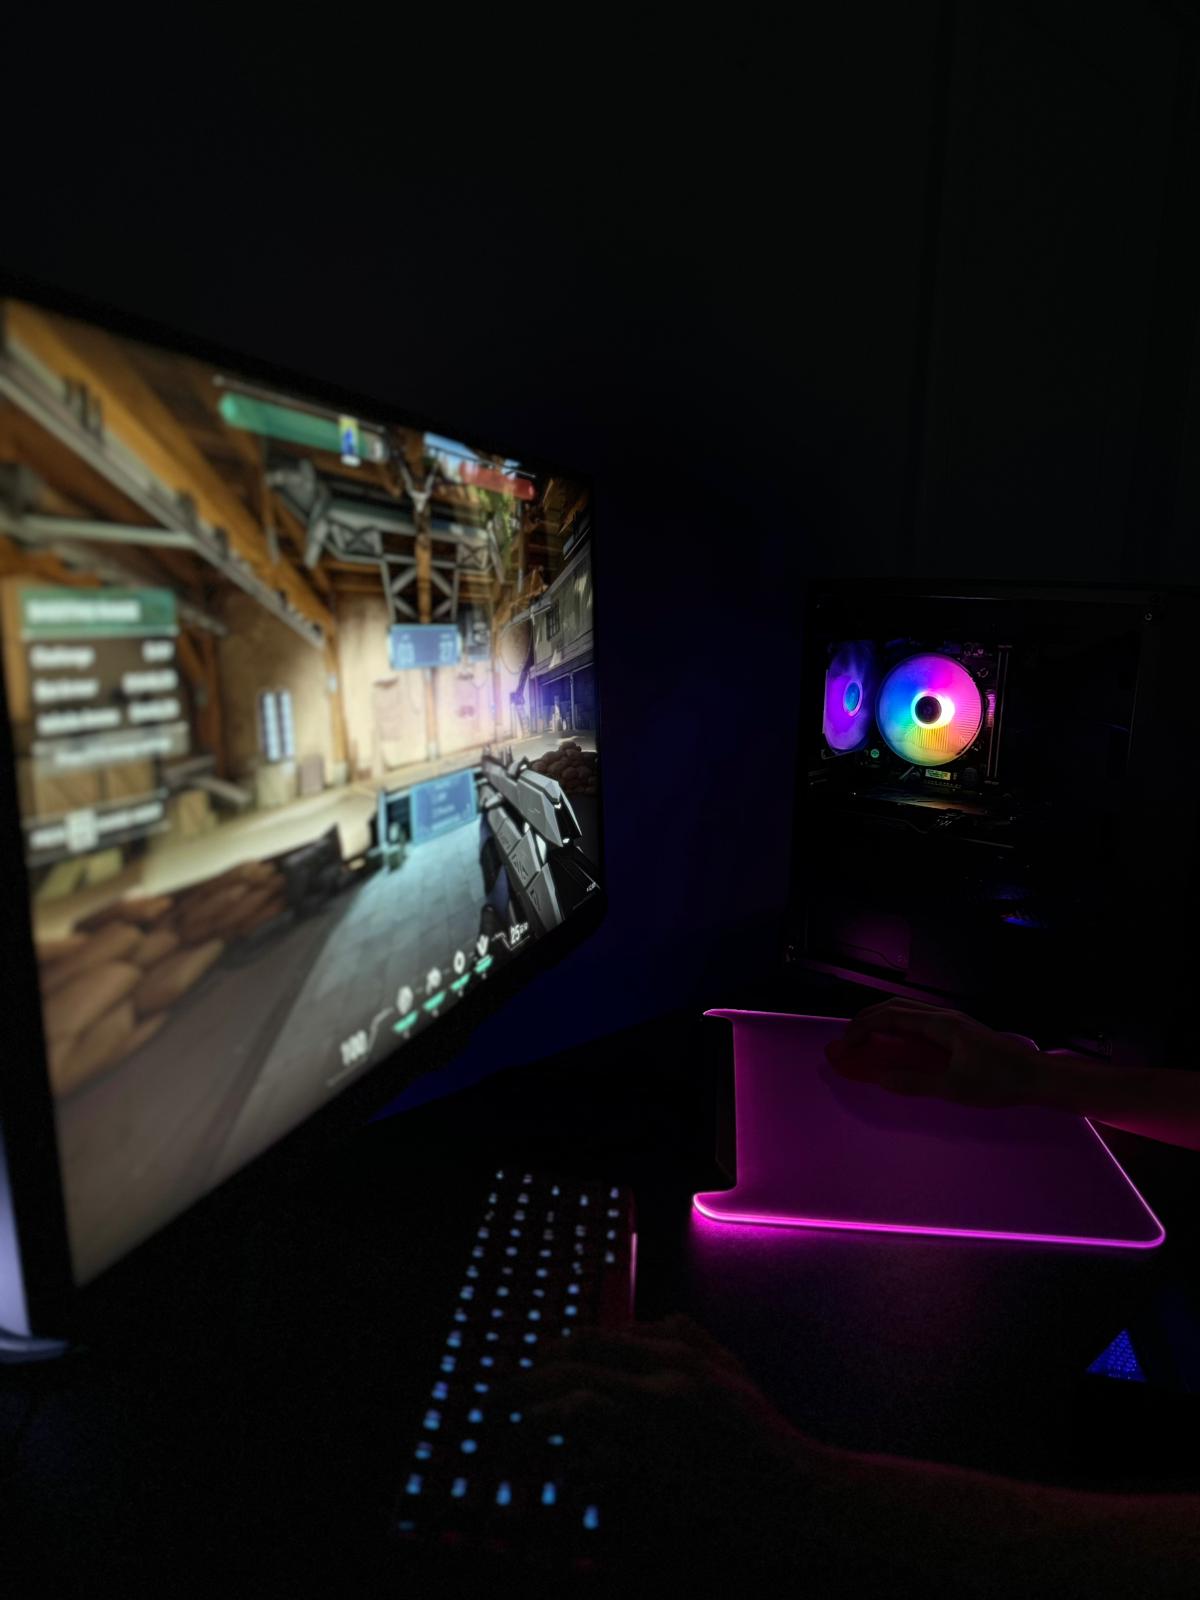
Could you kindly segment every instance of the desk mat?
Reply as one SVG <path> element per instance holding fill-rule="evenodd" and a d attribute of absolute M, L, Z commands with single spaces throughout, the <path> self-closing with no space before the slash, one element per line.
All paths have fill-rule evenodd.
<path fill-rule="evenodd" d="M 694 1207 L 705 1216 L 724 1223 L 966 1236 L 1122 1248 L 1155 1248 L 1166 1232 L 1089 1119 L 1069 1113 L 1025 1107 L 977 1108 L 893 1093 L 876 1085 L 845 1080 L 827 1062 L 823 1048 L 844 1031 L 845 1019 L 722 1009 L 704 1013 L 733 1023 L 736 1124 L 737 1180 L 733 1189 L 695 1194 Z"/>

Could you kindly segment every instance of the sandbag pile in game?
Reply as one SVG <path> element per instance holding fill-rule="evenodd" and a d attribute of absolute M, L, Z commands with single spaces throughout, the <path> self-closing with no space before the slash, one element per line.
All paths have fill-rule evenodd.
<path fill-rule="evenodd" d="M 598 754 L 594 751 L 584 751 L 577 741 L 567 740 L 560 743 L 557 751 L 546 754 L 530 764 L 533 770 L 555 779 L 568 795 L 577 794 L 596 795 L 598 791 Z"/>
<path fill-rule="evenodd" d="M 264 927 L 287 909 L 286 879 L 277 866 L 269 862 L 248 862 L 175 894 L 120 900 L 81 920 L 69 936 L 37 946 L 50 1077 L 55 1095 L 66 1095 L 133 1053 L 156 1034 L 176 1006 L 232 945 Z"/>

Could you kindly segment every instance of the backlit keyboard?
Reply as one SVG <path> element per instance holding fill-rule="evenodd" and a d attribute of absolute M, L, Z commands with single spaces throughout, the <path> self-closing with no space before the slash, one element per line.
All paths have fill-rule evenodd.
<path fill-rule="evenodd" d="M 503 1381 L 535 1366 L 542 1355 L 582 1326 L 621 1327 L 632 1319 L 637 1246 L 632 1193 L 619 1185 L 582 1182 L 505 1168 L 495 1172 L 464 1266 L 462 1280 L 447 1318 L 446 1334 L 403 1464 L 392 1535 L 407 1545 L 512 1557 L 556 1570 L 588 1571 L 602 1568 L 606 1526 L 603 1486 L 588 1478 L 585 1444 L 530 1425 L 520 1412 L 492 1402 Z"/>

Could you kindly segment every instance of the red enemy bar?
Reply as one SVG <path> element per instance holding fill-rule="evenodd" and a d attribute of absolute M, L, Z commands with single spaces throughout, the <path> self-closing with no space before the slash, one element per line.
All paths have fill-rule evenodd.
<path fill-rule="evenodd" d="M 506 473 L 500 469 L 473 462 L 462 462 L 458 469 L 458 474 L 462 483 L 511 495 L 522 500 L 529 500 L 535 497 L 535 485 L 529 479 Z"/>

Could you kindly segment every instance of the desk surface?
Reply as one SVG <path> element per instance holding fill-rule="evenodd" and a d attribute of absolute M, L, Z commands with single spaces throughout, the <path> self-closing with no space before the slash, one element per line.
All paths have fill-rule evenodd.
<path fill-rule="evenodd" d="M 713 1154 L 713 1093 L 729 1041 L 720 1025 L 673 1018 L 561 1059 L 507 1073 L 459 1096 L 365 1129 L 315 1179 L 254 1220 L 196 1216 L 159 1251 L 140 1252 L 94 1286 L 88 1353 L 73 1363 L 0 1376 L 9 1393 L 22 1384 L 37 1403 L 2 1493 L 49 1560 L 81 1561 L 186 1547 L 229 1568 L 222 1550 L 276 1564 L 279 1550 L 373 1547 L 395 1489 L 398 1430 L 432 1367 L 484 1180 L 500 1159 L 632 1182 L 639 1206 L 639 1316 L 686 1309 L 736 1352 L 783 1411 L 813 1436 L 849 1448 L 925 1457 L 1049 1481 L 1074 1379 L 1148 1300 L 1171 1266 L 1170 1242 L 1157 1252 L 1132 1252 L 986 1241 L 734 1228 L 703 1219 L 689 1205 L 693 1191 L 722 1185 Z M 1157 1195 L 1130 1139 L 1118 1153 L 1153 1205 Z"/>

